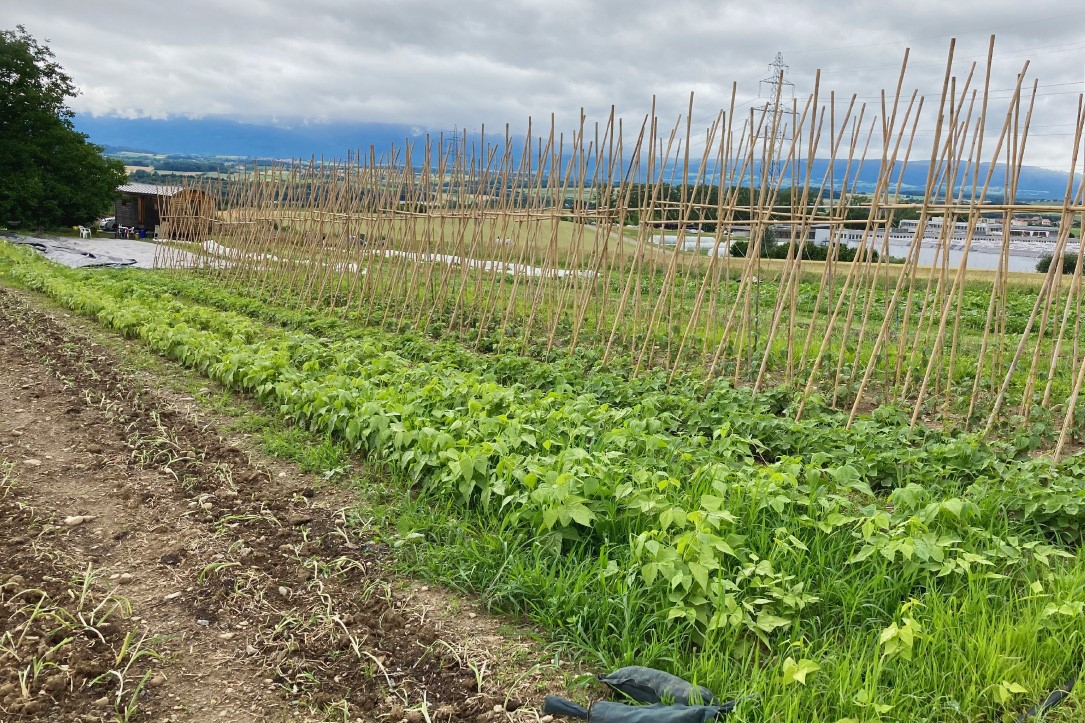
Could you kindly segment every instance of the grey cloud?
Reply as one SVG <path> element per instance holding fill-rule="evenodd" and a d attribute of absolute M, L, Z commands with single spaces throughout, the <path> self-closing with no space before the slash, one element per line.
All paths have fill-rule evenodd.
<path fill-rule="evenodd" d="M 526 126 L 527 116 L 546 126 L 553 111 L 565 128 L 575 125 L 581 106 L 591 118 L 604 121 L 611 107 L 636 126 L 654 97 L 664 126 L 684 112 L 690 89 L 697 92 L 696 120 L 708 122 L 730 99 L 732 81 L 738 81 L 738 111 L 747 114 L 776 51 L 783 52 L 800 100 L 810 93 L 819 67 L 823 100 L 835 89 L 841 112 L 853 92 L 870 104 L 867 120 L 880 113 L 878 92 L 894 88 L 905 48 L 911 48 L 905 95 L 916 89 L 927 98 L 920 132 L 932 135 L 950 35 L 957 35 L 955 74 L 962 83 L 971 62 L 985 60 L 988 34 L 997 33 L 991 123 L 1000 123 L 1008 92 L 1024 60 L 1031 59 L 1029 75 L 1040 80 L 1029 159 L 1044 166 L 1067 166 L 1085 50 L 1078 28 L 1085 13 L 1071 0 L 1048 0 L 1028 4 L 966 0 L 946 4 L 943 0 L 813 2 L 800 0 L 754 3 L 725 0 L 511 0 L 504 2 L 413 0 L 190 0 L 180 3 L 2 0 L 0 25 L 25 24 L 32 35 L 45 38 L 84 92 L 72 105 L 80 112 L 132 115 L 226 115 L 240 118 L 379 121 L 412 124 L 428 128 Z M 982 67 L 972 85 L 982 88 Z"/>

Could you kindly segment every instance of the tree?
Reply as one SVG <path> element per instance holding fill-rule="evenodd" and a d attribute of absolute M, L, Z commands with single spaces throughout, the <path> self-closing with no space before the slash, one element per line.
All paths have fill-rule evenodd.
<path fill-rule="evenodd" d="M 1062 269 L 1061 273 L 1071 274 L 1075 273 L 1078 259 L 1076 253 L 1068 252 L 1062 256 Z M 1036 271 L 1047 274 L 1053 261 L 1053 254 L 1044 254 L 1039 259 L 1036 266 Z"/>
<path fill-rule="evenodd" d="M 67 99 L 78 94 L 72 79 L 65 73 L 48 47 L 39 43 L 20 26 L 14 31 L 0 31 L 0 223 L 24 227 L 54 227 L 88 223 L 111 207 L 117 188 L 126 178 L 122 162 L 103 157 L 101 147 L 90 143 L 86 135 L 75 130 L 72 123 L 73 112 L 66 105 Z"/>

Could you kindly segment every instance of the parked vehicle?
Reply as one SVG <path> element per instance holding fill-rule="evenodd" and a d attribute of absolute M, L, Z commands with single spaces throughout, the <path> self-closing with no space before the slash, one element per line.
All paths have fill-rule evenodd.
<path fill-rule="evenodd" d="M 98 225 L 100 230 L 107 231 L 115 231 L 117 227 L 116 218 L 114 217 L 107 217 L 100 220 Z"/>

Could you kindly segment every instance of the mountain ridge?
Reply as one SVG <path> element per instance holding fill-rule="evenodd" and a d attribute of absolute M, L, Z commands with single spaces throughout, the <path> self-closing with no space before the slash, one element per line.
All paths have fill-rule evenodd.
<path fill-rule="evenodd" d="M 447 141 L 453 134 L 447 130 L 422 128 L 416 125 L 360 122 L 295 122 L 290 124 L 244 121 L 220 117 L 189 118 L 175 117 L 160 119 L 77 114 L 74 119 L 75 128 L 89 136 L 92 142 L 117 149 L 147 149 L 153 153 L 276 159 L 343 158 L 348 152 L 369 154 L 371 147 L 378 156 L 390 148 L 402 149 L 407 142 L 415 145 L 415 156 L 420 158 L 427 133 L 433 144 L 442 133 Z M 1026 165 L 1021 171 L 1017 198 L 1022 201 L 1063 199 L 1069 176 L 1067 172 Z M 912 162 L 901 172 L 901 163 L 894 170 L 894 183 L 900 174 L 903 193 L 922 194 L 926 186 L 929 162 Z M 877 181 L 878 168 L 869 162 L 862 167 L 855 192 L 870 192 Z M 817 159 L 812 166 L 811 183 L 817 186 L 829 171 L 829 160 Z M 994 174 L 989 196 L 1000 197 L 1003 193 L 1003 169 L 999 166 Z M 745 175 L 743 183 L 760 184 L 760 167 L 757 163 L 752 172 Z M 832 170 L 835 178 L 843 178 L 846 162 L 838 160 Z M 514 139 L 515 158 L 522 152 L 524 138 Z M 981 186 L 987 173 L 987 164 L 980 164 L 979 175 Z M 681 169 L 671 168 L 665 175 L 680 179 Z M 467 144 L 480 141 L 479 134 L 467 134 Z M 789 185 L 788 171 L 784 169 L 784 185 Z M 840 190 L 839 182 L 834 182 L 834 189 Z M 689 182 L 693 181 L 697 174 L 692 172 Z"/>

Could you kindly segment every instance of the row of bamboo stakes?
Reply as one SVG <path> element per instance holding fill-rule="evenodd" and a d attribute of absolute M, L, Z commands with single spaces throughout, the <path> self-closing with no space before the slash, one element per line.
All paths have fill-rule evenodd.
<path fill-rule="evenodd" d="M 1031 204 L 1016 201 L 1038 86 L 1021 67 L 1012 95 L 996 113 L 991 93 L 994 37 L 985 63 L 955 74 L 953 43 L 936 103 L 904 88 L 907 52 L 893 92 L 883 92 L 875 105 L 821 91 L 820 73 L 805 101 L 778 99 L 744 112 L 736 107 L 737 89 L 705 128 L 695 127 L 693 101 L 675 125 L 663 126 L 653 109 L 631 133 L 613 109 L 605 122 L 589 124 L 584 116 L 570 135 L 559 131 L 553 118 L 543 134 L 529 122 L 526 138 L 456 135 L 330 160 L 266 164 L 227 179 L 198 179 L 166 207 L 156 265 L 215 274 L 218 283 L 278 303 L 325 307 L 368 324 L 461 338 L 486 350 L 495 344 L 525 354 L 592 353 L 601 368 L 623 367 L 631 377 L 661 368 L 673 379 L 686 369 L 761 391 L 783 384 L 801 392 L 789 412 L 801 420 L 814 396 L 855 418 L 878 404 L 893 403 L 910 412 L 912 425 L 937 421 L 992 434 L 1061 414 L 1056 457 L 1074 447 L 1082 426 L 1075 416 L 1085 374 L 1081 345 L 1082 241 L 1070 233 L 1085 209 L 1078 167 L 1085 113 L 1079 96 L 1067 186 L 1061 203 Z M 1028 287 L 1010 273 L 1012 221 L 1021 214 L 1058 217 L 1050 270 Z M 967 264 L 979 223 L 1002 223 L 996 270 L 978 280 Z M 890 260 L 889 232 L 903 213 L 917 220 L 904 260 Z M 916 199 L 904 196 L 904 172 L 917 157 L 927 162 L 926 184 Z M 829 230 L 825 262 L 806 259 L 815 227 Z M 783 260 L 763 261 L 760 247 L 771 234 L 788 247 Z M 967 317 L 969 298 L 986 298 L 982 332 Z M 862 170 L 877 169 L 876 187 L 857 194 Z M 935 123 L 929 149 L 919 147 L 921 122 Z M 1067 253 L 1078 254 L 1073 274 L 1060 272 Z M 731 252 L 739 239 L 749 245 L 744 257 Z M 840 260 L 848 243 L 857 249 L 851 262 Z M 919 263 L 923 247 L 934 259 Z"/>

